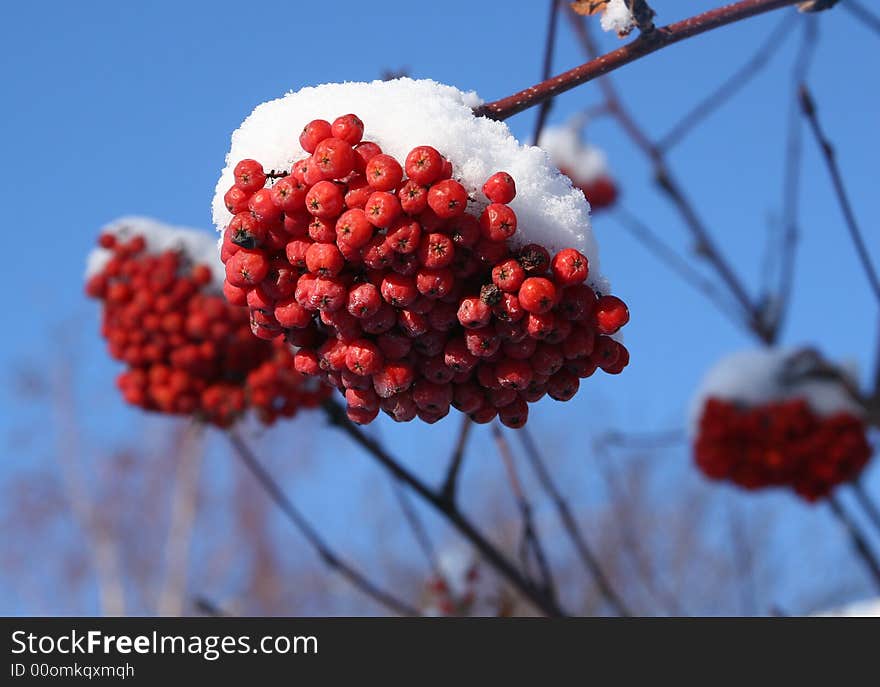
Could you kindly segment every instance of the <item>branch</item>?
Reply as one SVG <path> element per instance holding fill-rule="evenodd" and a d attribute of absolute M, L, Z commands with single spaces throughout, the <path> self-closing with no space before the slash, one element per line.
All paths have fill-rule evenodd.
<path fill-rule="evenodd" d="M 846 0 L 842 5 L 847 11 L 862 22 L 869 29 L 880 35 L 880 16 L 872 13 L 860 3 L 853 0 Z"/>
<path fill-rule="evenodd" d="M 421 614 L 410 605 L 378 587 L 352 566 L 339 558 L 298 510 L 258 460 L 249 447 L 233 429 L 225 433 L 240 460 L 251 473 L 273 501 L 314 548 L 322 560 L 329 568 L 338 572 L 356 588 L 375 601 L 399 614 L 409 616 L 417 616 Z"/>
<path fill-rule="evenodd" d="M 854 550 L 866 567 L 878 589 L 880 589 L 880 563 L 872 552 L 863 535 L 854 521 L 844 509 L 835 495 L 831 494 L 826 498 L 833 513 L 839 522 L 846 530 L 849 536 Z"/>
<path fill-rule="evenodd" d="M 397 480 L 392 480 L 392 487 L 405 518 L 430 566 L 432 572 L 438 579 L 443 577 L 433 545 L 423 524 L 401 483 Z"/>
<path fill-rule="evenodd" d="M 530 433 L 526 428 L 521 428 L 518 433 L 532 468 L 543 488 L 553 502 L 560 520 L 588 573 L 595 582 L 601 594 L 619 616 L 629 617 L 632 615 L 624 602 L 617 594 L 603 572 L 596 556 L 590 548 L 573 515 L 567 502 L 555 484 Z"/>
<path fill-rule="evenodd" d="M 534 524 L 531 505 L 526 497 L 519 478 L 512 452 L 509 445 L 497 424 L 493 424 L 492 433 L 506 470 L 510 486 L 519 509 L 523 525 L 523 540 L 522 556 L 525 570 L 528 570 L 528 555 L 529 549 L 533 553 L 541 575 L 543 587 L 550 595 L 555 597 L 555 586 L 550 568 L 545 555 L 541 541 Z"/>
<path fill-rule="evenodd" d="M 675 207 L 693 237 L 696 253 L 713 267 L 733 298 L 745 313 L 746 327 L 766 343 L 773 340 L 773 332 L 769 331 L 762 313 L 754 303 L 735 272 L 714 243 L 707 228 L 698 215 L 692 203 L 674 177 L 666 161 L 663 153 L 628 112 L 609 78 L 599 79 L 599 86 L 603 93 L 609 112 L 633 142 L 652 163 L 656 182 Z M 569 16 L 576 35 L 587 55 L 594 57 L 593 62 L 601 62 L 605 57 L 597 57 L 598 49 L 583 19 L 570 10 Z M 744 4 L 740 3 L 724 9 Z"/>
<path fill-rule="evenodd" d="M 560 5 L 564 0 L 550 0 L 550 14 L 548 22 L 545 44 L 545 48 L 542 71 L 542 80 L 545 81 L 550 77 L 552 68 L 552 61 L 555 45 L 558 14 Z M 537 116 L 533 137 L 533 145 L 539 145 L 539 141 L 548 115 L 553 103 L 553 99 L 548 99 L 541 103 Z"/>
<path fill-rule="evenodd" d="M 498 120 L 503 120 L 554 97 L 670 45 L 713 29 L 786 6 L 795 4 L 798 0 L 742 0 L 736 3 L 712 10 L 641 35 L 627 45 L 510 96 L 483 105 L 475 110 L 475 114 Z"/>
<path fill-rule="evenodd" d="M 852 484 L 856 497 L 859 503 L 876 529 L 878 534 L 880 534 L 880 509 L 868 493 L 862 480 L 855 480 Z"/>
<path fill-rule="evenodd" d="M 768 64 L 773 55 L 780 49 L 789 33 L 792 17 L 787 15 L 777 24 L 750 59 L 688 112 L 664 135 L 659 138 L 656 145 L 659 150 L 666 151 L 676 145 L 684 138 L 703 120 L 722 106 L 752 79 L 759 74 L 761 69 Z"/>
<path fill-rule="evenodd" d="M 450 503 L 454 503 L 456 494 L 458 476 L 462 465 L 465 449 L 473 423 L 468 416 L 464 415 L 460 427 L 458 438 L 450 460 L 449 465 L 444 483 L 441 489 L 441 498 Z"/>
<path fill-rule="evenodd" d="M 405 484 L 448 520 L 481 554 L 500 576 L 506 580 L 537 607 L 549 616 L 561 616 L 566 615 L 554 598 L 549 598 L 546 593 L 539 589 L 526 577 L 492 544 L 485 538 L 454 504 L 443 498 L 442 494 L 433 490 L 384 450 L 382 446 L 363 432 L 360 428 L 350 421 L 341 405 L 336 400 L 327 400 L 322 407 L 331 424 L 339 428 L 366 451 L 377 463 Z"/>

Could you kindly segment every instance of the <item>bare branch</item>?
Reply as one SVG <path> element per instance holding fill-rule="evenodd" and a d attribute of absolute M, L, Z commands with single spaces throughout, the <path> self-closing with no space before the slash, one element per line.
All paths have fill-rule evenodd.
<path fill-rule="evenodd" d="M 870 30 L 880 35 L 880 17 L 870 11 L 859 2 L 855 0 L 845 0 L 842 6 L 847 11 L 859 20 Z"/>
<path fill-rule="evenodd" d="M 543 588 L 552 596 L 556 595 L 555 586 L 550 568 L 546 558 L 540 538 L 534 524 L 531 505 L 526 496 L 519 477 L 512 451 L 499 426 L 493 423 L 492 430 L 493 437 L 505 467 L 509 483 L 522 519 L 523 533 L 523 541 L 522 555 L 524 567 L 528 574 L 529 550 L 533 554 L 538 565 L 542 581 Z"/>
<path fill-rule="evenodd" d="M 400 480 L 392 479 L 392 487 L 405 518 L 435 577 L 439 578 L 443 577 L 434 548 L 426 530 Z"/>
<path fill-rule="evenodd" d="M 678 144 L 701 122 L 721 107 L 754 78 L 758 75 L 784 43 L 789 34 L 793 18 L 787 15 L 777 24 L 755 53 L 733 74 L 699 102 L 688 112 L 664 135 L 659 138 L 656 145 L 659 150 L 666 151 Z"/>
<path fill-rule="evenodd" d="M 240 460 L 251 473 L 263 489 L 317 552 L 325 565 L 338 572 L 355 587 L 373 600 L 399 614 L 409 616 L 417 616 L 421 614 L 410 605 L 378 587 L 362 573 L 344 561 L 335 553 L 300 512 L 258 460 L 249 447 L 233 429 L 225 433 Z"/>
<path fill-rule="evenodd" d="M 468 416 L 464 415 L 461 422 L 459 433 L 452 455 L 450 459 L 445 480 L 440 492 L 443 499 L 451 503 L 455 500 L 458 476 L 462 465 L 465 449 L 473 423 Z"/>
<path fill-rule="evenodd" d="M 505 98 L 485 104 L 475 110 L 475 114 L 499 120 L 505 119 L 603 75 L 670 45 L 713 29 L 773 10 L 795 4 L 798 0 L 742 0 L 736 3 L 721 7 L 640 35 L 637 39 L 618 49 Z"/>
<path fill-rule="evenodd" d="M 557 30 L 559 6 L 565 0 L 550 0 L 550 13 L 546 35 L 542 72 L 542 80 L 546 81 L 550 77 Z M 538 145 L 546 120 L 553 103 L 553 99 L 546 99 L 539 107 L 532 141 L 534 145 Z"/>
<path fill-rule="evenodd" d="M 534 472 L 543 488 L 553 502 L 558 516 L 587 572 L 595 582 L 601 594 L 618 615 L 628 617 L 632 615 L 627 606 L 617 594 L 602 570 L 596 555 L 587 544 L 586 539 L 572 514 L 568 503 L 554 482 L 530 433 L 525 427 L 517 432 Z"/>
<path fill-rule="evenodd" d="M 454 504 L 432 489 L 394 458 L 377 442 L 368 436 L 356 425 L 349 420 L 343 408 L 334 400 L 327 400 L 322 407 L 330 422 L 341 430 L 359 445 L 386 470 L 399 479 L 448 520 L 481 554 L 497 573 L 546 614 L 550 616 L 561 616 L 566 615 L 555 599 L 551 598 L 521 573 L 511 561 L 484 537 Z"/>
<path fill-rule="evenodd" d="M 853 482 L 852 486 L 859 503 L 876 529 L 877 533 L 880 534 L 880 508 L 868 493 L 862 480 L 860 479 Z"/>
<path fill-rule="evenodd" d="M 870 548 L 864 536 L 856 523 L 846 511 L 836 496 L 832 493 L 827 499 L 830 509 L 837 519 L 847 532 L 850 538 L 853 549 L 862 561 L 870 574 L 877 588 L 880 589 L 880 562 Z"/>

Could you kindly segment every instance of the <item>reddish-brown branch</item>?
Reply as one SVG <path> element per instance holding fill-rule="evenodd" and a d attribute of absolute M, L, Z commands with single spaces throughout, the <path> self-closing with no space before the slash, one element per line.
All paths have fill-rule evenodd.
<path fill-rule="evenodd" d="M 476 110 L 476 114 L 499 120 L 503 120 L 582 84 L 590 81 L 670 45 L 713 29 L 786 6 L 795 4 L 798 0 L 744 0 L 721 7 L 643 34 L 633 41 L 622 47 L 510 96 L 485 104 Z"/>

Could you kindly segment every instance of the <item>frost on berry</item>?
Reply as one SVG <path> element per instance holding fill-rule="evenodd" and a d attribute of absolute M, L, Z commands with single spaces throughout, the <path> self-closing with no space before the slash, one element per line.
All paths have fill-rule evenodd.
<path fill-rule="evenodd" d="M 249 306 L 251 331 L 257 337 L 295 346 L 294 369 L 344 393 L 351 421 L 368 424 L 380 410 L 398 421 L 438 422 L 454 408 L 480 422 L 499 421 L 515 429 L 527 423 L 529 405 L 547 396 L 562 402 L 574 397 L 582 380 L 599 370 L 616 375 L 628 365 L 629 353 L 615 337 L 628 318 L 625 303 L 613 296 L 601 272 L 585 199 L 551 164 L 543 150 L 519 145 L 502 124 L 472 116 L 475 97 L 428 81 L 399 80 L 369 84 L 327 85 L 301 91 L 258 107 L 236 134 L 214 204 L 215 220 L 225 235 L 220 255 L 225 265 L 224 291 L 233 302 Z M 234 174 L 240 158 L 245 169 L 292 170 L 280 181 L 272 174 L 260 188 Z"/>
<path fill-rule="evenodd" d="M 826 497 L 837 485 L 856 479 L 872 455 L 861 410 L 847 394 L 840 379 L 848 376 L 844 370 L 828 366 L 813 350 L 797 350 L 766 350 L 738 353 L 721 360 L 706 376 L 693 404 L 692 425 L 694 459 L 699 469 L 711 479 L 728 481 L 748 490 L 784 486 L 810 502 Z"/>
<path fill-rule="evenodd" d="M 291 417 L 301 408 L 314 407 L 327 392 L 296 370 L 293 352 L 275 336 L 282 327 L 299 327 L 312 318 L 292 299 L 275 303 L 272 295 L 280 295 L 283 268 L 274 268 L 273 280 L 245 290 L 223 280 L 223 265 L 217 260 L 216 243 L 203 233 L 167 226 L 142 218 L 125 218 L 104 229 L 88 261 L 86 293 L 102 302 L 102 331 L 111 356 L 127 365 L 116 381 L 126 402 L 154 412 L 190 416 L 225 428 L 250 410 L 266 425 L 281 417 Z M 252 164 L 238 168 L 250 173 L 256 167 Z M 233 254 L 226 264 L 235 263 Z"/>

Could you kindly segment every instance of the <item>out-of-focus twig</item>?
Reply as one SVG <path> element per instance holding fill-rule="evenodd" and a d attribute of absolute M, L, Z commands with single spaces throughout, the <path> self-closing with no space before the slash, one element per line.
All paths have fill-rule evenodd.
<path fill-rule="evenodd" d="M 473 424 L 468 416 L 463 415 L 457 439 L 452 453 L 444 482 L 440 492 L 442 498 L 450 503 L 454 502 L 458 483 L 458 479 L 465 453 L 467 443 Z"/>
<path fill-rule="evenodd" d="M 857 524 L 846 511 L 836 496 L 832 493 L 827 499 L 831 511 L 847 532 L 854 550 L 864 564 L 876 587 L 880 590 L 880 562 L 874 554 Z"/>
<path fill-rule="evenodd" d="M 842 3 L 842 7 L 864 24 L 868 28 L 880 36 L 880 16 L 871 12 L 861 3 L 854 0 L 846 0 Z"/>
<path fill-rule="evenodd" d="M 550 0 L 550 10 L 546 35 L 541 78 L 545 81 L 550 77 L 555 46 L 558 21 L 559 5 L 566 0 Z M 553 100 L 549 99 L 542 102 L 538 110 L 532 141 L 534 145 L 538 145 L 548 115 L 552 106 Z"/>
<path fill-rule="evenodd" d="M 859 479 L 852 484 L 856 498 L 875 528 L 879 536 L 880 534 L 880 509 L 877 504 L 868 493 L 865 487 L 863 480 Z"/>
<path fill-rule="evenodd" d="M 659 150 L 666 151 L 678 144 L 705 119 L 721 107 L 754 78 L 759 74 L 785 42 L 785 38 L 791 33 L 792 16 L 784 16 L 774 28 L 752 56 L 737 70 L 714 90 L 708 94 L 663 135 L 658 138 L 657 145 Z"/>
<path fill-rule="evenodd" d="M 315 550 L 325 565 L 339 573 L 355 587 L 373 600 L 395 612 L 407 616 L 419 616 L 419 612 L 409 604 L 377 586 L 362 573 L 340 558 L 329 546 L 289 499 L 235 430 L 230 430 L 225 433 L 238 457 L 264 490 Z"/>
<path fill-rule="evenodd" d="M 627 605 L 616 592 L 604 573 L 595 554 L 587 543 L 586 539 L 572 513 L 568 503 L 554 482 L 533 438 L 527 428 L 522 428 L 518 432 L 527 457 L 534 472 L 544 490 L 553 502 L 559 518 L 588 574 L 594 581 L 600 593 L 618 615 L 627 617 L 632 615 Z"/>
<path fill-rule="evenodd" d="M 499 453 L 505 466 L 509 484 L 521 516 L 522 524 L 522 538 L 521 557 L 524 568 L 528 575 L 529 567 L 529 552 L 533 555 L 537 564 L 541 577 L 543 588 L 550 594 L 555 597 L 556 593 L 555 585 L 542 543 L 534 522 L 531 504 L 526 496 L 517 470 L 513 453 L 498 424 L 493 424 L 492 433 Z"/>

